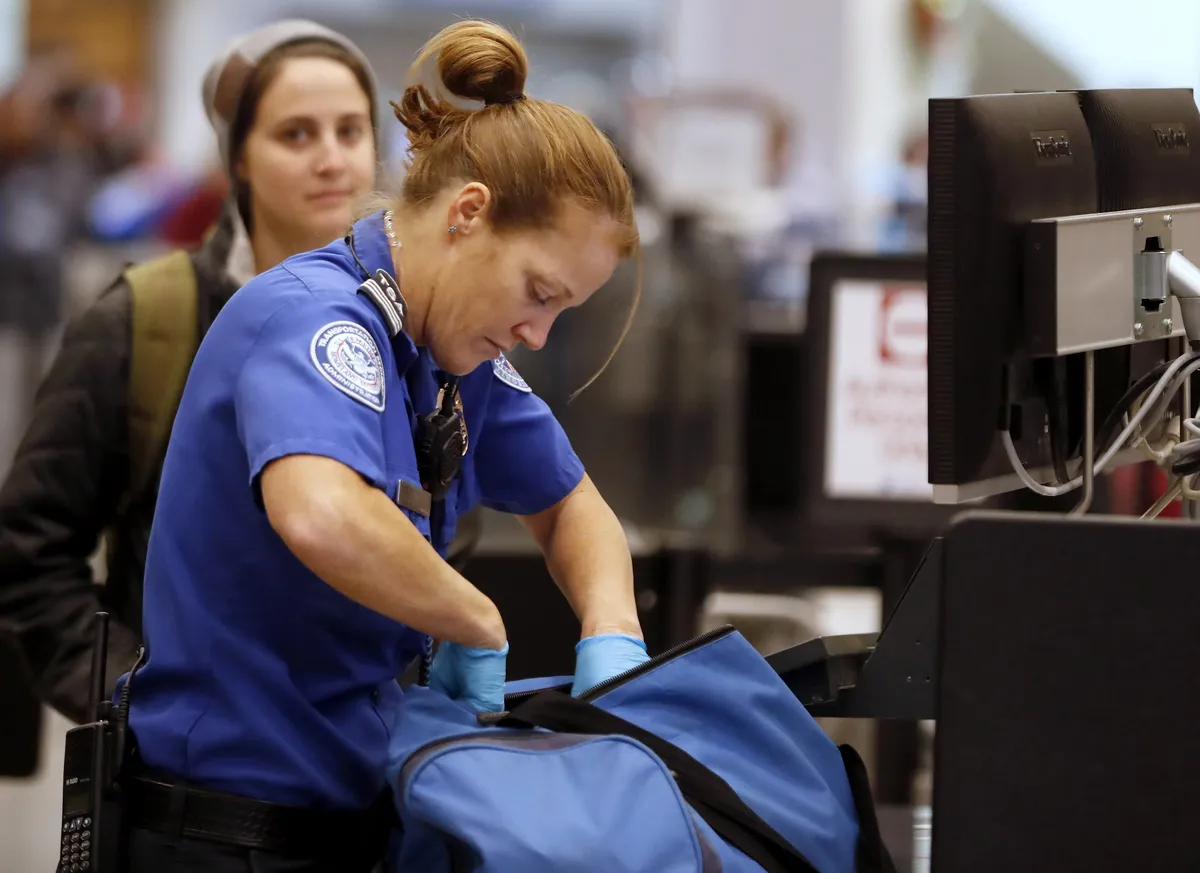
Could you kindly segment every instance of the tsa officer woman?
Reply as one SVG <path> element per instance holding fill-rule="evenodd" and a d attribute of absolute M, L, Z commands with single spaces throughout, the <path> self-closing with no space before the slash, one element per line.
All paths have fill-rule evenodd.
<path fill-rule="evenodd" d="M 408 132 L 412 155 L 400 198 L 354 225 L 344 240 L 287 260 L 242 287 L 220 313 L 196 355 L 169 444 L 149 549 L 144 605 L 148 661 L 126 681 L 141 774 L 133 781 L 133 873 L 204 870 L 257 870 L 365 872 L 382 856 L 387 827 L 384 777 L 391 721 L 404 702 L 395 678 L 422 650 L 427 635 L 441 641 L 430 684 L 480 710 L 501 708 L 507 641 L 497 607 L 442 559 L 459 515 L 479 503 L 520 516 L 545 554 L 549 569 L 583 625 L 575 672 L 578 691 L 647 660 L 634 602 L 631 559 L 620 524 L 584 471 L 558 423 L 503 356 L 518 344 L 539 350 L 561 311 L 584 304 L 638 246 L 629 179 L 611 145 L 586 118 L 563 106 L 523 97 L 527 59 L 515 37 L 495 25 L 463 20 L 434 36 L 416 63 L 435 60 L 441 88 L 408 87 L 395 113 Z M 439 96 L 445 91 L 483 105 L 464 109 Z"/>

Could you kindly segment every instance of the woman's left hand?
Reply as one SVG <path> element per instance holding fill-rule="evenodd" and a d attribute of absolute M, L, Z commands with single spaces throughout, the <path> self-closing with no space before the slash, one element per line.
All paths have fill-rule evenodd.
<path fill-rule="evenodd" d="M 650 659 L 644 641 L 630 634 L 608 633 L 584 638 L 576 646 L 576 664 L 572 695 L 578 696 L 595 686 L 642 664 Z"/>

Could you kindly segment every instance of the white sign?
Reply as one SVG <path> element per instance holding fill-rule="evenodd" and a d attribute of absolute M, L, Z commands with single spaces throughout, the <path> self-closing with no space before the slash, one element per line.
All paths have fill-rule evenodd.
<path fill-rule="evenodd" d="M 653 163 L 656 193 L 666 206 L 681 209 L 709 209 L 729 198 L 746 196 L 767 186 L 770 128 L 767 120 L 756 111 L 736 108 L 695 106 L 672 109 L 656 126 Z"/>
<path fill-rule="evenodd" d="M 924 284 L 846 280 L 835 285 L 831 292 L 831 310 L 824 491 L 831 498 L 932 500 L 932 486 L 928 483 L 927 398 L 927 294 Z"/>

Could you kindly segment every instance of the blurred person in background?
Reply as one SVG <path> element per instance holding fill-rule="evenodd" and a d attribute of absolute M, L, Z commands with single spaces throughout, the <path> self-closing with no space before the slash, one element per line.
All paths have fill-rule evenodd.
<path fill-rule="evenodd" d="M 928 204 L 928 137 L 925 130 L 911 133 L 904 143 L 899 164 L 891 170 L 888 193 L 891 200 L 891 206 L 884 220 L 879 245 L 881 250 L 887 252 L 924 252 L 927 246 L 926 231 Z"/>
<path fill-rule="evenodd" d="M 70 51 L 56 49 L 36 53 L 10 88 L 0 98 L 0 278 L 0 332 L 4 333 L 5 356 L 0 371 L 4 373 L 3 396 L 8 399 L 0 419 L 15 431 L 0 436 L 0 464 L 7 464 L 34 401 L 32 397 L 49 361 L 64 314 L 66 250 L 86 233 L 86 213 L 91 193 L 110 175 L 136 159 L 141 145 L 126 140 L 116 127 L 117 92 L 105 83 L 91 80 L 77 69 Z"/>
<path fill-rule="evenodd" d="M 133 664 L 140 641 L 143 574 L 162 458 L 154 457 L 141 484 L 132 478 L 130 403 L 134 297 L 128 277 L 123 275 L 68 327 L 60 351 L 38 393 L 34 414 L 0 494 L 0 632 L 12 633 L 26 660 L 38 695 L 69 719 L 86 722 L 94 613 L 103 608 L 111 613 L 107 676 L 110 686 Z M 372 70 L 360 50 L 342 35 L 307 21 L 281 21 L 238 38 L 212 63 L 203 83 L 203 99 L 231 185 L 219 221 L 185 263 L 195 275 L 197 343 L 234 291 L 256 274 L 292 255 L 341 237 L 352 222 L 356 200 L 373 189 L 376 164 L 376 88 Z M 106 585 L 96 586 L 89 560 L 105 536 Z M 20 212 L 17 219 L 36 224 L 38 215 Z M 170 397 L 172 415 L 179 398 Z"/>
<path fill-rule="evenodd" d="M 220 164 L 211 167 L 160 217 L 157 229 L 157 237 L 168 245 L 191 250 L 200 246 L 212 225 L 218 221 L 230 192 L 230 180 Z"/>

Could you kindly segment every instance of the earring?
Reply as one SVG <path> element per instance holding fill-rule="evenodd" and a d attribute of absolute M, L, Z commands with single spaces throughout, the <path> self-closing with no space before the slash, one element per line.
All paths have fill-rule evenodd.
<path fill-rule="evenodd" d="M 457 232 L 457 227 L 452 225 L 448 228 L 448 232 L 453 235 Z"/>

